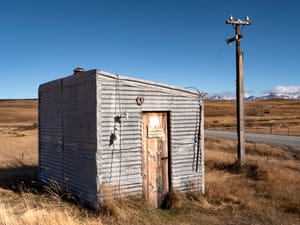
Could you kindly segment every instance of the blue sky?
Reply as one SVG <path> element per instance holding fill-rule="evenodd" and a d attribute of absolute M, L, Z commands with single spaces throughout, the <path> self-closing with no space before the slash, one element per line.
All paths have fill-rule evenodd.
<path fill-rule="evenodd" d="M 241 47 L 245 55 L 245 90 L 257 95 L 276 86 L 300 86 L 300 1 L 294 0 L 277 1 L 273 0 L 232 1 L 218 0 L 74 0 L 66 1 L 48 0 L 2 0 L 0 4 L 0 52 L 1 72 L 0 98 L 36 98 L 39 84 L 72 74 L 72 69 L 79 66 L 88 69 L 100 69 L 108 72 L 185 87 L 196 87 L 202 91 L 210 93 L 235 92 L 235 45 L 227 46 L 225 40 L 235 35 L 233 28 L 224 21 L 232 14 L 236 18 L 244 18 L 247 14 L 253 24 L 242 29 L 244 37 L 241 41 Z"/>

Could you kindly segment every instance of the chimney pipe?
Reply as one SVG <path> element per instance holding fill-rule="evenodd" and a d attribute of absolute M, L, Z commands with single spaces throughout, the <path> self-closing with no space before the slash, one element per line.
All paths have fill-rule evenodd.
<path fill-rule="evenodd" d="M 74 75 L 78 73 L 84 72 L 85 70 L 84 69 L 80 67 L 76 67 L 73 71 L 73 73 Z"/>

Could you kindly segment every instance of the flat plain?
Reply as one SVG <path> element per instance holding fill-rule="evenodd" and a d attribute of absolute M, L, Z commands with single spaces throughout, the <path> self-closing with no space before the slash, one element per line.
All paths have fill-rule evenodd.
<path fill-rule="evenodd" d="M 272 99 L 265 99 L 267 100 L 251 101 L 246 101 L 244 109 L 245 119 L 245 132 L 264 133 L 272 134 L 293 135 L 300 136 L 300 100 Z M 218 101 L 206 100 L 205 103 L 205 123 L 206 129 L 232 130 L 236 130 L 236 106 L 235 101 L 223 100 Z"/>
<path fill-rule="evenodd" d="M 106 199 L 104 208 L 100 212 L 96 212 L 84 206 L 70 195 L 64 192 L 56 185 L 46 185 L 39 182 L 37 178 L 38 152 L 38 137 L 37 100 L 0 100 L 0 225 L 23 225 L 90 224 L 223 224 L 300 224 L 300 160 L 299 155 L 300 147 L 292 148 L 256 143 L 246 143 L 246 150 L 247 162 L 243 168 L 239 167 L 236 161 L 236 141 L 211 137 L 205 137 L 205 161 L 206 191 L 205 195 L 198 193 L 190 193 L 184 194 L 177 192 L 172 193 L 170 203 L 170 209 L 151 209 L 140 197 L 121 199 Z M 300 101 L 275 99 L 262 101 L 247 102 L 245 110 L 246 118 L 246 129 L 257 132 L 272 133 L 288 133 L 300 136 Z M 207 128 L 214 129 L 233 130 L 235 125 L 235 104 L 231 101 L 205 101 L 205 120 Z"/>

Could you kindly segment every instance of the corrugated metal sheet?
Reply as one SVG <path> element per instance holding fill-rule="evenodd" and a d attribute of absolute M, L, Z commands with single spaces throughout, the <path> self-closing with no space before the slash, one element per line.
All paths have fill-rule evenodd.
<path fill-rule="evenodd" d="M 171 167 L 172 187 L 178 190 L 204 190 L 203 121 L 201 127 L 201 146 L 199 171 L 196 171 L 197 139 L 200 116 L 199 104 L 202 104 L 200 96 L 195 92 L 171 86 L 109 74 L 101 71 L 92 70 L 87 72 L 78 74 L 62 79 L 41 85 L 39 89 L 39 120 L 40 124 L 39 133 L 39 176 L 42 181 L 55 180 L 66 190 L 76 195 L 90 205 L 95 207 L 106 193 L 101 193 L 101 186 L 105 184 L 114 189 L 116 194 L 124 195 L 133 194 L 142 194 L 142 112 L 153 111 L 168 112 L 170 117 L 170 143 L 172 163 Z M 144 96 L 144 104 L 139 106 L 135 103 L 138 96 Z M 122 118 L 120 124 L 116 117 L 126 112 L 129 118 Z M 112 142 L 113 134 L 118 138 Z"/>
<path fill-rule="evenodd" d="M 46 182 L 53 181 L 57 183 L 66 191 L 74 194 L 92 206 L 96 206 L 97 201 L 96 164 L 96 152 L 97 148 L 96 131 L 96 85 L 94 73 L 86 73 L 79 75 L 75 75 L 39 86 L 39 93 L 39 162 L 39 176 L 41 180 Z"/>
<path fill-rule="evenodd" d="M 142 193 L 142 141 L 141 132 L 142 128 L 141 123 L 142 112 L 151 111 L 163 111 L 170 112 L 170 118 L 171 140 L 170 140 L 172 159 L 172 180 L 173 188 L 180 190 L 202 190 L 202 173 L 202 169 L 197 172 L 195 171 L 196 163 L 197 139 L 199 123 L 199 109 L 200 99 L 197 93 L 170 86 L 163 85 L 129 78 L 116 76 L 98 71 L 97 81 L 98 99 L 101 103 L 98 109 L 98 128 L 101 133 L 98 149 L 101 154 L 97 160 L 99 170 L 98 175 L 99 185 L 104 183 L 109 185 L 115 189 L 116 193 L 122 195 L 131 193 L 134 185 L 136 193 Z M 109 145 L 109 139 L 114 130 L 117 125 L 117 133 L 119 138 L 114 143 L 114 145 Z M 125 112 L 129 115 L 128 119 L 122 119 L 120 124 L 115 122 L 114 117 Z M 138 106 L 135 101 L 138 96 L 144 96 L 144 105 Z M 203 168 L 203 161 L 199 160 L 200 164 L 199 168 Z"/>
<path fill-rule="evenodd" d="M 62 138 L 62 111 L 61 107 L 62 101 L 62 80 L 55 80 L 39 87 L 39 150 L 39 179 L 45 182 L 54 181 L 62 185 L 63 179 L 63 168 L 62 170 L 63 163 Z"/>
<path fill-rule="evenodd" d="M 97 200 L 96 167 L 96 152 L 97 148 L 96 133 L 96 83 L 94 73 L 88 73 L 79 74 L 68 77 L 63 80 L 63 100 L 62 104 L 63 112 L 63 150 L 64 154 L 63 158 L 64 180 L 64 187 L 66 191 L 73 193 L 92 205 L 96 205 Z"/>

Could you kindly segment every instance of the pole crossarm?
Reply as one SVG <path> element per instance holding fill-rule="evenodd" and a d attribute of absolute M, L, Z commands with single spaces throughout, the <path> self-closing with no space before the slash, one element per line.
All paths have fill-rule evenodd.
<path fill-rule="evenodd" d="M 251 22 L 248 16 L 245 17 L 245 20 L 238 19 L 234 20 L 232 14 L 229 18 L 229 19 L 226 20 L 226 24 L 241 25 L 251 25 Z"/>
<path fill-rule="evenodd" d="M 241 25 L 251 25 L 251 22 L 249 21 L 244 20 L 246 21 L 244 21 L 239 19 L 237 20 L 232 20 L 228 19 L 227 21 L 226 19 L 226 24 L 230 24 Z"/>

